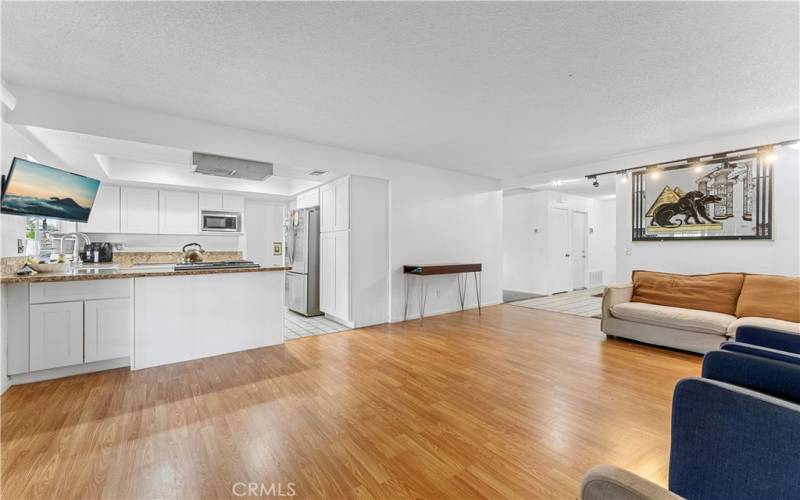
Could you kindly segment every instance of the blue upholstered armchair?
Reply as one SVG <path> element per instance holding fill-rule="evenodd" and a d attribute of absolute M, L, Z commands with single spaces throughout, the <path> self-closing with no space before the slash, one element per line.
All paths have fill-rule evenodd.
<path fill-rule="evenodd" d="M 771 385 L 774 380 L 768 377 L 747 382 L 768 392 L 784 394 L 786 399 L 714 379 L 727 369 L 742 374 L 736 365 L 751 367 L 753 355 L 719 351 L 719 354 L 707 355 L 703 372 L 712 378 L 690 378 L 682 380 L 676 385 L 673 401 L 672 432 L 668 490 L 620 468 L 605 465 L 593 468 L 585 477 L 582 484 L 581 498 L 585 500 L 700 499 L 800 499 L 800 404 L 785 385 Z M 737 377 L 725 374 L 729 380 Z M 794 366 L 795 371 L 800 372 L 800 367 Z"/>
<path fill-rule="evenodd" d="M 737 344 L 755 346 L 776 350 L 788 352 L 800 355 L 800 335 L 793 333 L 752 326 L 741 326 L 736 331 L 735 342 L 727 342 L 728 345 Z"/>

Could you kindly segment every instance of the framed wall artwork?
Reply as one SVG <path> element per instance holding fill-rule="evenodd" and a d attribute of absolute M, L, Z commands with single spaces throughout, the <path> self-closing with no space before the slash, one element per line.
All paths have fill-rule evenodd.
<path fill-rule="evenodd" d="M 633 212 L 632 241 L 696 240 L 721 239 L 773 239 L 772 216 L 773 169 L 770 162 L 756 151 L 747 154 L 690 162 L 666 168 L 635 171 L 632 176 Z"/>

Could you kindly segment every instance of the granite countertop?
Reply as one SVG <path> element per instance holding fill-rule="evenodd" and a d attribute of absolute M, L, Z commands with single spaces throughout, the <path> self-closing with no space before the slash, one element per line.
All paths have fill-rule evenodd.
<path fill-rule="evenodd" d="M 161 267 L 155 266 L 150 268 L 123 267 L 119 268 L 100 268 L 78 273 L 68 272 L 39 273 L 34 275 L 27 275 L 21 276 L 14 274 L 6 274 L 0 275 L 0 283 L 25 283 L 48 282 L 75 281 L 113 279 L 137 278 L 142 277 L 177 276 L 190 275 L 236 273 L 249 272 L 263 272 L 286 271 L 292 267 L 280 266 L 270 266 L 255 268 L 205 269 L 200 269 L 177 271 L 168 267 Z"/>

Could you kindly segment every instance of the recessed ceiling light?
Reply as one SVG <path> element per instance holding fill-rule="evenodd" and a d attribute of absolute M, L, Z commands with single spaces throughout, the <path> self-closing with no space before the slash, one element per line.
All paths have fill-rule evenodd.
<path fill-rule="evenodd" d="M 800 150 L 800 141 L 796 142 L 795 142 L 788 145 L 791 149 L 798 150 Z"/>

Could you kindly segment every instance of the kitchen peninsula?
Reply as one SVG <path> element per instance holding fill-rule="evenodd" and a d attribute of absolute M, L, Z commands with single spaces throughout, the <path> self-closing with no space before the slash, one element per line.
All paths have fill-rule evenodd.
<path fill-rule="evenodd" d="M 225 269 L 196 269 L 179 271 L 167 265 L 123 268 L 91 269 L 60 273 L 42 273 L 28 276 L 4 275 L 0 278 L 3 287 L 2 302 L 3 330 L 7 336 L 7 373 L 13 383 L 23 383 L 75 374 L 128 366 L 133 370 L 283 343 L 283 294 L 284 273 L 288 268 L 280 266 Z"/>

